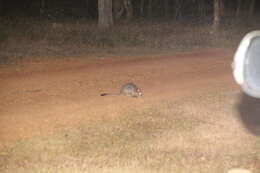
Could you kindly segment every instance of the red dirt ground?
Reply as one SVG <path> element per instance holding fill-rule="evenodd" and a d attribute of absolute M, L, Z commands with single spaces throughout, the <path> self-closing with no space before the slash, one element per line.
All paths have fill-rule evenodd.
<path fill-rule="evenodd" d="M 206 94 L 212 92 L 217 92 L 223 89 L 228 89 L 237 88 L 232 76 L 230 65 L 232 61 L 234 51 L 230 50 L 216 49 L 210 50 L 199 50 L 183 53 L 163 53 L 156 55 L 151 55 L 117 58 L 105 57 L 104 59 L 100 58 L 81 58 L 73 61 L 67 60 L 51 62 L 29 63 L 18 66 L 1 66 L 0 71 L 0 140 L 2 144 L 5 144 L 22 139 L 34 136 L 43 135 L 50 135 L 58 131 L 73 127 L 77 125 L 105 119 L 109 119 L 133 109 L 141 109 L 169 100 L 176 100 L 187 97 Z M 144 94 L 143 98 L 131 98 L 123 96 L 111 96 L 101 97 L 99 93 L 106 92 L 118 92 L 121 86 L 128 82 L 134 82 L 141 88 Z"/>

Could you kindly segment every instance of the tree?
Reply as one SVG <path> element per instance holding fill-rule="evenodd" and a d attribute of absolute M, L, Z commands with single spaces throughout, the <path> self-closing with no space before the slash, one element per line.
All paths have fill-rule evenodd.
<path fill-rule="evenodd" d="M 3 5 L 3 0 L 0 0 L 0 17 L 1 17 L 3 13 L 3 8 L 4 10 Z"/>
<path fill-rule="evenodd" d="M 167 17 L 169 16 L 169 0 L 164 0 L 164 16 Z"/>
<path fill-rule="evenodd" d="M 113 16 L 114 16 L 116 20 L 120 19 L 123 14 L 124 10 L 124 6 L 122 0 L 114 0 L 112 1 L 113 5 Z"/>
<path fill-rule="evenodd" d="M 152 17 L 153 4 L 153 0 L 149 0 L 148 3 L 148 17 Z"/>
<path fill-rule="evenodd" d="M 252 17 L 254 12 L 255 0 L 251 0 L 249 8 L 249 17 Z"/>
<path fill-rule="evenodd" d="M 242 2 L 241 0 L 237 0 L 236 14 L 237 19 L 241 14 L 241 10 Z"/>
<path fill-rule="evenodd" d="M 45 12 L 46 2 L 45 0 L 41 0 L 40 13 L 42 15 L 44 15 Z"/>
<path fill-rule="evenodd" d="M 144 12 L 145 0 L 139 0 L 141 1 L 140 4 L 140 16 L 144 17 L 142 16 L 144 16 Z"/>
<path fill-rule="evenodd" d="M 205 17 L 206 15 L 206 4 L 205 0 L 198 0 L 197 4 L 198 2 L 198 9 L 200 17 Z"/>
<path fill-rule="evenodd" d="M 112 26 L 113 24 L 112 6 L 112 0 L 98 0 L 98 25 L 100 29 L 106 29 Z"/>
<path fill-rule="evenodd" d="M 131 20 L 133 17 L 133 11 L 132 0 L 113 0 L 113 12 L 115 19 L 120 19 L 124 13 L 125 12 L 126 12 L 126 16 L 128 20 Z"/>
<path fill-rule="evenodd" d="M 220 18 L 223 17 L 224 17 L 225 13 L 225 0 L 220 0 Z"/>
<path fill-rule="evenodd" d="M 133 11 L 132 0 L 123 0 L 124 7 L 126 10 L 126 15 L 128 20 L 131 20 L 133 17 Z"/>
<path fill-rule="evenodd" d="M 217 31 L 218 27 L 219 29 L 220 19 L 220 14 L 221 16 L 220 11 L 221 11 L 220 0 L 214 0 L 214 6 L 213 21 L 213 30 L 214 32 Z"/>
<path fill-rule="evenodd" d="M 182 16 L 181 9 L 182 11 L 183 4 L 183 0 L 175 0 L 175 10 L 174 8 L 175 12 L 175 18 L 178 18 Z"/>

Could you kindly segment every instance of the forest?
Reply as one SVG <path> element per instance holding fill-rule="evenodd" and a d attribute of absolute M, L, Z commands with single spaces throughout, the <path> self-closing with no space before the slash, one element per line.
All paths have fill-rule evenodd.
<path fill-rule="evenodd" d="M 14 0 L 7 1 L 5 0 L 0 0 L 0 12 L 1 16 L 22 16 L 39 16 L 52 19 L 57 18 L 82 18 L 97 19 L 101 20 L 109 17 L 111 12 L 112 14 L 113 20 L 125 19 L 129 20 L 141 18 L 147 19 L 160 18 L 169 18 L 173 19 L 194 18 L 204 19 L 210 17 L 219 18 L 214 20 L 220 20 L 220 18 L 236 18 L 243 16 L 250 17 L 254 15 L 258 15 L 258 11 L 260 4 L 258 1 L 252 0 L 179 0 L 78 0 L 74 1 L 64 0 L 22 0 L 24 1 Z"/>
<path fill-rule="evenodd" d="M 2 52 L 0 53 L 1 61 L 14 57 L 14 49 L 19 60 L 32 54 L 42 54 L 65 56 L 72 54 L 81 54 L 84 47 L 84 52 L 96 49 L 123 47 L 133 47 L 155 49 L 188 49 L 200 47 L 235 47 L 244 34 L 248 32 L 259 28 L 257 22 L 259 14 L 260 2 L 253 0 L 144 0 L 78 0 L 74 1 L 66 0 L 0 0 L 0 39 Z M 26 46 L 39 44 L 39 42 L 46 42 L 47 47 L 52 47 L 44 49 L 42 53 L 38 47 L 37 52 L 31 53 L 32 49 L 27 48 Z M 17 38 L 24 41 L 25 48 L 16 48 Z M 74 49 L 66 49 L 72 45 L 76 45 Z M 23 50 L 27 50 L 26 54 Z"/>

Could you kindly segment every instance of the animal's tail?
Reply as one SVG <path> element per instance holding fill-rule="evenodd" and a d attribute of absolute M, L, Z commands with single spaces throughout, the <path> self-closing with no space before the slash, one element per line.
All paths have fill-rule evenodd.
<path fill-rule="evenodd" d="M 101 93 L 100 96 L 105 96 L 112 95 L 117 96 L 115 95 L 120 95 L 120 93 Z"/>

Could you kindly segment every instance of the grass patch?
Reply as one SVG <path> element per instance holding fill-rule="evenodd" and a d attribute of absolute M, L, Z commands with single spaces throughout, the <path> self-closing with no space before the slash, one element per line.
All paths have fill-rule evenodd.
<path fill-rule="evenodd" d="M 215 173 L 224 172 L 231 168 L 238 167 L 248 168 L 256 173 L 259 169 L 260 157 L 260 139 L 249 134 L 242 125 L 237 118 L 237 113 L 235 107 L 238 92 L 223 92 L 217 96 L 211 95 L 202 98 L 198 97 L 188 99 L 173 103 L 169 102 L 163 103 L 159 106 L 141 111 L 132 111 L 116 119 L 109 121 L 102 121 L 93 124 L 89 123 L 75 129 L 54 136 L 42 138 L 35 138 L 30 140 L 22 141 L 11 147 L 7 147 L 0 151 L 0 171 L 4 173 L 7 172 L 61 172 L 65 173 L 70 172 L 92 172 L 96 173 L 103 172 L 124 173 L 137 172 L 147 173 L 160 172 L 168 173 L 172 172 L 185 173 L 191 172 L 206 173 L 210 172 Z"/>
<path fill-rule="evenodd" d="M 102 52 L 107 53 L 114 49 L 113 54 L 116 54 L 119 49 L 130 48 L 134 48 L 131 50 L 142 49 L 147 49 L 155 51 L 170 50 L 188 50 L 196 48 L 205 48 L 214 47 L 212 48 L 235 47 L 244 35 L 244 34 L 259 27 L 254 24 L 243 25 L 235 22 L 224 23 L 217 34 L 212 34 L 212 29 L 210 24 L 206 23 L 197 23 L 192 20 L 185 19 L 181 21 L 134 21 L 130 23 L 116 23 L 114 27 L 106 31 L 99 31 L 95 21 L 90 21 L 82 19 L 74 20 L 48 20 L 40 18 L 2 18 L 0 26 L 0 62 L 6 63 L 6 57 L 8 57 L 8 62 L 14 62 L 29 59 L 61 58 L 74 57 L 98 53 Z"/>

